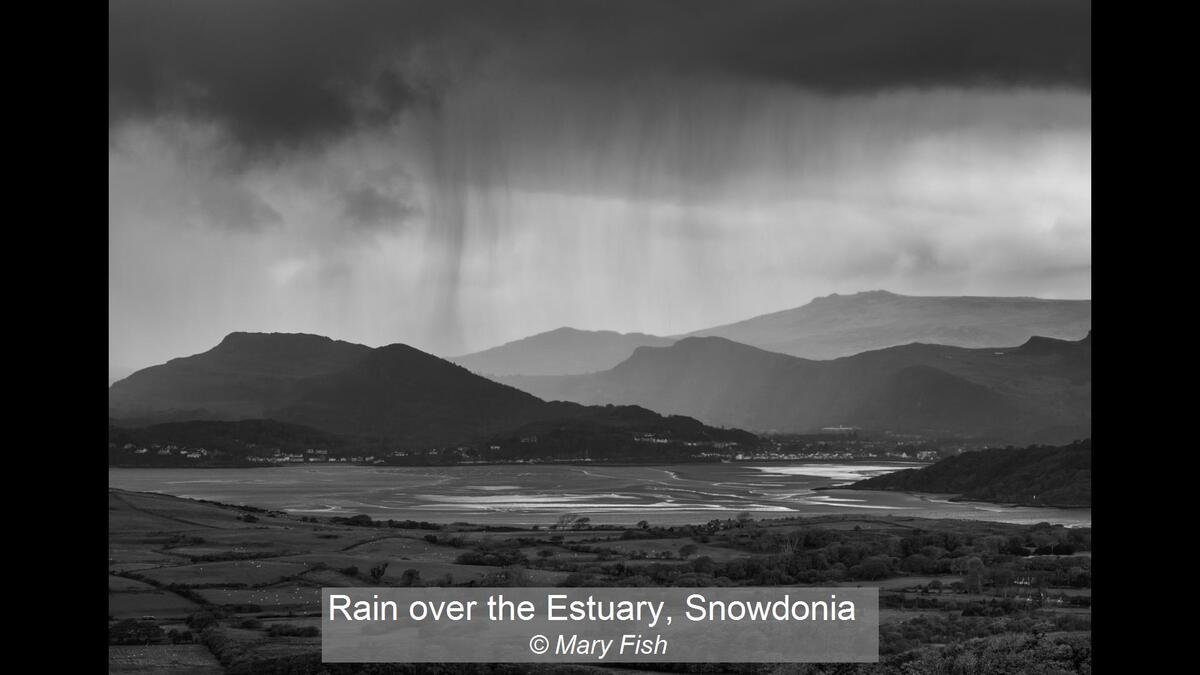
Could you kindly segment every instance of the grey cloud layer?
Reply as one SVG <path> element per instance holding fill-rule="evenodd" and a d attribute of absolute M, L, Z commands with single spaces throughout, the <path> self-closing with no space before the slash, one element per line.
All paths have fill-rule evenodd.
<path fill-rule="evenodd" d="M 649 76 L 777 82 L 832 93 L 929 86 L 1061 86 L 1090 89 L 1090 3 L 1078 0 L 857 0 L 689 0 L 532 0 L 342 1 L 301 0 L 130 0 L 110 2 L 110 123 L 173 113 L 220 122 L 242 149 L 252 151 L 304 147 L 362 127 L 384 122 L 415 102 L 435 104 L 443 88 L 462 72 L 533 78 L 565 78 L 611 84 L 617 97 L 620 83 Z"/>

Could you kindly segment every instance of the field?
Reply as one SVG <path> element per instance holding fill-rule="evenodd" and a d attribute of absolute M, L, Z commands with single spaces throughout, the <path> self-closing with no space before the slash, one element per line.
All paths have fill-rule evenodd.
<path fill-rule="evenodd" d="M 111 646 L 109 653 L 109 672 L 115 674 L 133 674 L 137 673 L 177 675 L 216 675 L 224 672 L 220 664 L 206 647 L 196 644 L 180 645 Z"/>
<path fill-rule="evenodd" d="M 111 489 L 109 497 L 110 550 L 109 557 L 110 671 L 116 672 L 210 673 L 319 672 L 319 589 L 329 586 L 413 585 L 642 586 L 781 585 L 876 586 L 881 589 L 881 664 L 845 672 L 901 673 L 906 662 L 932 662 L 956 649 L 1011 665 L 1014 635 L 1051 642 L 1020 646 L 1019 653 L 1051 660 L 1070 654 L 1070 664 L 1046 672 L 1081 672 L 1085 662 L 1090 669 L 1091 537 L 1088 528 L 898 517 L 820 516 L 756 520 L 750 515 L 693 525 L 623 527 L 566 519 L 561 527 L 502 528 L 477 525 L 374 521 L 368 518 L 319 518 Z M 772 672 L 743 666 L 738 672 Z M 563 670 L 587 672 L 595 669 L 571 667 Z"/>

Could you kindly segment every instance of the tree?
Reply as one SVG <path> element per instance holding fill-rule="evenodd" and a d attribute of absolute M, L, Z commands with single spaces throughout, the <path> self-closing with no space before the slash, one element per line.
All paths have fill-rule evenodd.
<path fill-rule="evenodd" d="M 385 574 L 389 563 L 385 561 L 376 565 L 371 568 L 369 573 L 372 580 L 377 583 L 381 581 Z"/>
<path fill-rule="evenodd" d="M 936 563 L 928 557 L 918 553 L 915 553 L 905 558 L 901 563 L 901 569 L 911 574 L 924 574 L 932 572 L 937 569 Z"/>
<path fill-rule="evenodd" d="M 784 537 L 780 544 L 780 553 L 786 556 L 790 556 L 794 554 L 799 547 L 799 537 L 793 533 Z"/>
<path fill-rule="evenodd" d="M 992 584 L 997 587 L 1004 588 L 1011 584 L 1013 576 L 1012 570 L 1006 567 L 998 567 L 991 570 L 991 575 Z"/>
<path fill-rule="evenodd" d="M 401 576 L 401 585 L 406 586 L 414 586 L 419 585 L 420 577 L 420 571 L 414 568 L 405 569 Z"/>
<path fill-rule="evenodd" d="M 890 570 L 886 562 L 877 557 L 864 560 L 861 564 L 855 565 L 849 569 L 851 577 L 857 580 L 875 580 L 887 578 L 890 574 Z"/>
<path fill-rule="evenodd" d="M 186 619 L 186 623 L 189 628 L 198 631 L 202 630 L 206 627 L 217 624 L 217 618 L 212 612 L 206 611 L 201 611 L 189 615 Z"/>
<path fill-rule="evenodd" d="M 649 528 L 649 524 L 647 520 L 642 520 L 637 523 L 637 527 L 644 530 Z"/>
<path fill-rule="evenodd" d="M 978 593 L 982 591 L 983 572 L 985 568 L 981 559 L 974 556 L 967 560 L 966 567 L 966 573 L 964 580 L 967 586 L 969 592 Z"/>
<path fill-rule="evenodd" d="M 699 549 L 697 545 L 689 543 L 684 545 L 679 548 L 679 554 L 680 558 L 685 560 Z"/>

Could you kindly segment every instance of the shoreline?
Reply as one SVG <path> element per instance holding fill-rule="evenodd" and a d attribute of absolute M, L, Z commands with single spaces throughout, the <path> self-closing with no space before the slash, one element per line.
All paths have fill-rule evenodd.
<path fill-rule="evenodd" d="M 948 521 L 976 522 L 984 524 L 1032 525 L 1041 522 L 1067 527 L 1092 527 L 1092 519 L 1083 517 L 1088 508 L 1060 509 L 1056 507 L 1026 507 L 1019 504 L 997 504 L 989 502 L 974 502 L 985 508 L 971 508 L 955 514 L 937 514 L 936 504 L 929 504 L 932 508 L 914 513 L 909 510 L 839 509 L 817 510 L 730 508 L 687 508 L 650 513 L 645 510 L 612 510 L 598 513 L 591 510 L 578 510 L 577 514 L 593 519 L 593 527 L 630 527 L 640 520 L 651 520 L 663 525 L 701 525 L 714 520 L 732 520 L 746 512 L 752 520 L 775 521 L 835 519 L 900 523 L 915 520 L 935 522 Z M 514 527 L 530 530 L 551 526 L 559 514 L 576 512 L 569 508 L 547 512 L 521 512 L 517 510 L 475 510 L 461 513 L 402 510 L 381 513 L 366 504 L 356 504 L 328 509 L 301 509 L 260 502 L 249 496 L 240 502 L 194 495 L 183 495 L 155 489 L 133 489 L 110 485 L 108 491 L 176 498 L 190 502 L 217 504 L 233 508 L 281 514 L 293 519 L 313 518 L 327 522 L 362 515 L 377 521 L 416 521 L 445 526 Z M 1020 508 L 1042 509 L 1045 513 L 1021 514 Z M 924 501 L 927 495 L 913 492 L 912 496 Z M 1069 514 L 1081 514 L 1071 519 Z"/>
<path fill-rule="evenodd" d="M 644 462 L 568 460 L 556 461 L 528 462 L 504 461 L 489 462 L 409 464 L 374 464 L 342 462 L 296 462 L 229 464 L 206 464 L 202 465 L 188 464 L 152 465 L 138 464 L 109 464 L 108 469 L 249 469 L 272 468 L 296 468 L 318 466 L 333 466 L 367 468 L 433 468 L 487 466 L 610 466 L 633 467 L 664 467 L 668 466 L 725 464 L 736 465 L 816 463 L 838 463 L 879 461 L 910 464 L 917 466 L 928 466 L 934 462 L 909 459 L 882 457 L 862 457 L 847 459 L 813 458 L 809 459 L 756 459 L 721 461 L 680 461 L 670 462 L 654 461 Z M 826 487 L 815 489 L 832 489 Z"/>
<path fill-rule="evenodd" d="M 968 497 L 954 493 L 938 493 L 885 488 L 854 487 L 855 483 L 836 486 L 822 486 L 811 488 L 815 491 L 847 490 L 904 494 L 922 497 L 934 497 L 955 503 L 973 503 L 986 504 L 1006 507 L 1049 508 L 1068 510 L 1079 510 L 1092 509 L 1093 505 L 1067 505 L 1044 503 L 1016 502 L 1000 502 Z"/>

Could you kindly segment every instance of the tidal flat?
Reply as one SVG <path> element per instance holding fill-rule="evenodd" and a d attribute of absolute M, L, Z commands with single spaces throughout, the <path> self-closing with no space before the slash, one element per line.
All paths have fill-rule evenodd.
<path fill-rule="evenodd" d="M 951 501 L 947 496 L 837 489 L 841 485 L 886 472 L 922 466 L 918 463 L 864 460 L 859 462 L 725 463 L 642 466 L 566 464 L 550 465 L 526 464 L 431 467 L 384 467 L 320 464 L 249 469 L 181 468 L 109 468 L 109 487 L 250 506 L 309 516 L 347 516 L 364 514 L 376 519 L 419 520 L 441 523 L 465 522 L 517 526 L 553 523 L 566 512 L 588 517 L 594 522 L 629 525 L 645 519 L 662 524 L 694 524 L 747 512 L 759 517 L 868 513 L 880 516 L 963 519 L 1032 524 L 1043 522 L 1079 527 L 1091 525 L 1091 509 L 1016 507 L 980 502 Z"/>

